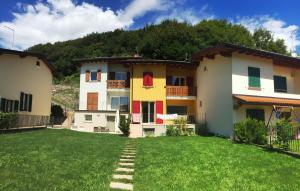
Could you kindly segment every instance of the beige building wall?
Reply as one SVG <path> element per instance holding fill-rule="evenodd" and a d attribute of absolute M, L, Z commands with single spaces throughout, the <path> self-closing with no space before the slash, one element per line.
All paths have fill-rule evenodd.
<path fill-rule="evenodd" d="M 206 118 L 208 127 L 211 132 L 222 135 L 227 136 L 232 136 L 233 132 L 233 118 L 232 83 L 232 70 L 231 57 L 224 57 L 216 54 L 215 59 L 205 59 L 201 61 L 199 66 L 197 69 L 197 102 L 196 106 L 197 114 L 197 120 L 201 120 L 201 115 L 206 114 Z"/>
<path fill-rule="evenodd" d="M 51 111 L 51 100 L 52 74 L 50 69 L 46 65 L 43 61 L 31 56 L 21 57 L 19 55 L 3 54 L 0 57 L 0 97 L 12 100 L 19 100 L 21 91 L 22 92 L 34 95 L 33 96 L 32 101 L 32 112 L 20 112 L 21 114 L 49 116 Z M 38 60 L 40 62 L 40 66 L 35 65 Z"/>

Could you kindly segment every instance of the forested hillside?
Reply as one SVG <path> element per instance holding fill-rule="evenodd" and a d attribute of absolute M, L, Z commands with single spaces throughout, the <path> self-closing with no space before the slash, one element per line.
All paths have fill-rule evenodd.
<path fill-rule="evenodd" d="M 141 29 L 128 31 L 120 30 L 116 30 L 112 32 L 100 33 L 93 33 L 85 37 L 73 40 L 51 44 L 50 43 L 31 47 L 28 51 L 40 53 L 46 56 L 49 61 L 53 64 L 56 70 L 56 79 L 60 79 L 78 72 L 78 66 L 71 62 L 73 59 L 80 58 L 106 56 L 131 56 L 137 51 L 142 56 L 148 58 L 166 59 L 183 60 L 187 58 L 190 59 L 191 55 L 202 48 L 218 44 L 223 42 L 232 43 L 249 47 L 262 49 L 276 52 L 284 54 L 289 54 L 283 40 L 275 40 L 270 32 L 260 29 L 251 34 L 246 28 L 240 25 L 236 25 L 224 20 L 204 20 L 196 25 L 192 25 L 185 23 L 180 23 L 176 21 L 165 21 L 157 25 L 148 25 Z"/>

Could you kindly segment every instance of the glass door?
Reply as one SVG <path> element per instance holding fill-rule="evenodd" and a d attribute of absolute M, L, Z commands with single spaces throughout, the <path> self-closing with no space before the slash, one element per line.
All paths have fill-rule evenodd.
<path fill-rule="evenodd" d="M 154 102 L 142 102 L 142 122 L 145 123 L 154 123 L 154 115 L 155 111 L 154 110 Z"/>

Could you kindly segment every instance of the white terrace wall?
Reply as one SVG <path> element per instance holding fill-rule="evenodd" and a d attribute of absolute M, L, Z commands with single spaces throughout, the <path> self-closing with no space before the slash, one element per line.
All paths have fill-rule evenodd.
<path fill-rule="evenodd" d="M 197 120 L 200 120 L 201 114 L 205 113 L 209 130 L 214 133 L 219 134 L 226 136 L 232 136 L 233 132 L 233 115 L 232 108 L 233 110 L 232 91 L 232 72 L 231 57 L 224 57 L 216 54 L 215 59 L 205 59 L 201 61 L 199 66 L 197 69 L 197 104 L 196 108 L 197 112 Z"/>

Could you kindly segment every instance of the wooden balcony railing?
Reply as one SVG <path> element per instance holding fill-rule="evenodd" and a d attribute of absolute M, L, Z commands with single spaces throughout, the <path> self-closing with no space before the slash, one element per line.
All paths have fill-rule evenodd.
<path fill-rule="evenodd" d="M 108 89 L 118 89 L 129 88 L 130 84 L 129 86 L 129 81 L 125 80 L 109 80 L 108 79 L 107 84 Z"/>
<path fill-rule="evenodd" d="M 197 90 L 197 88 L 196 87 L 180 86 L 166 86 L 167 92 L 167 96 L 196 96 Z"/>

